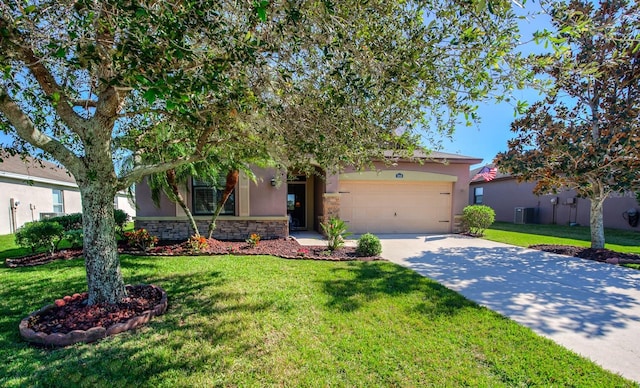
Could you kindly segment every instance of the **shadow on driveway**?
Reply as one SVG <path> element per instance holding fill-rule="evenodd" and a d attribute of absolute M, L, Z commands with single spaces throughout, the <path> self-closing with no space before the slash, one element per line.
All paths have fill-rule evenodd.
<path fill-rule="evenodd" d="M 567 347 L 629 378 L 640 381 L 640 335 L 640 271 L 617 266 L 460 236 L 392 236 L 381 236 L 383 244 L 383 257 L 414 270 L 421 275 L 431 278 L 476 302 L 502 314 Z"/>

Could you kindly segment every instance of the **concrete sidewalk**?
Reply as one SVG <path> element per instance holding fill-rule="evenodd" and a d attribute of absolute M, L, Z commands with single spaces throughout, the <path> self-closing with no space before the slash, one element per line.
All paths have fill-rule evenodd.
<path fill-rule="evenodd" d="M 640 271 L 617 266 L 516 247 L 484 240 L 455 235 L 380 235 L 383 248 L 382 256 L 391 261 L 400 264 L 436 281 L 474 301 L 506 316 L 565 347 L 594 361 L 602 366 L 627 378 L 640 382 Z"/>

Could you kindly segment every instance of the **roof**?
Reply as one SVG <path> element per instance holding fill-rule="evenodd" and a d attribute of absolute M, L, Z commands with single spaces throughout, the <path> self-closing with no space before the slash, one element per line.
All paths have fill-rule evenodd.
<path fill-rule="evenodd" d="M 473 178 L 482 168 L 487 167 L 494 168 L 495 164 L 491 163 L 474 169 L 470 171 L 470 175 L 471 181 L 470 183 L 485 182 L 484 178 L 480 177 L 473 179 Z M 501 172 L 499 168 L 497 170 L 496 177 L 492 180 L 496 180 L 514 178 L 511 174 Z"/>
<path fill-rule="evenodd" d="M 4 157 L 0 163 L 0 176 L 8 177 L 18 179 L 40 181 L 46 181 L 50 183 L 62 183 L 68 186 L 69 184 L 76 185 L 74 177 L 65 169 L 60 167 L 53 163 L 46 161 L 39 162 L 30 156 L 22 157 L 18 155 Z"/>
<path fill-rule="evenodd" d="M 480 163 L 483 159 L 474 157 L 436 151 L 432 151 L 428 153 L 419 150 L 415 150 L 412 157 L 419 159 L 425 159 L 444 160 L 452 162 L 457 162 L 461 163 L 474 164 Z M 394 157 L 394 151 L 389 150 L 384 152 L 384 156 L 388 158 Z"/>

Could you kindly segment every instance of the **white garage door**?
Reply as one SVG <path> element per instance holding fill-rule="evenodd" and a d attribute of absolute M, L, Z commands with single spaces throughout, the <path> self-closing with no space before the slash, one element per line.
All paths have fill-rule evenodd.
<path fill-rule="evenodd" d="M 349 226 L 349 231 L 356 233 L 447 233 L 451 231 L 451 216 L 452 182 L 444 182 L 348 181 L 341 181 L 340 186 L 340 216 Z"/>

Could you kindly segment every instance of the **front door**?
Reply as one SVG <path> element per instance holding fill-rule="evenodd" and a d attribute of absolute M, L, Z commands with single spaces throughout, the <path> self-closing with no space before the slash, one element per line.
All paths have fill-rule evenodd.
<path fill-rule="evenodd" d="M 287 204 L 287 212 L 289 219 L 289 224 L 290 230 L 303 230 L 307 229 L 306 220 L 306 182 L 296 182 L 294 183 L 288 183 Z"/>

